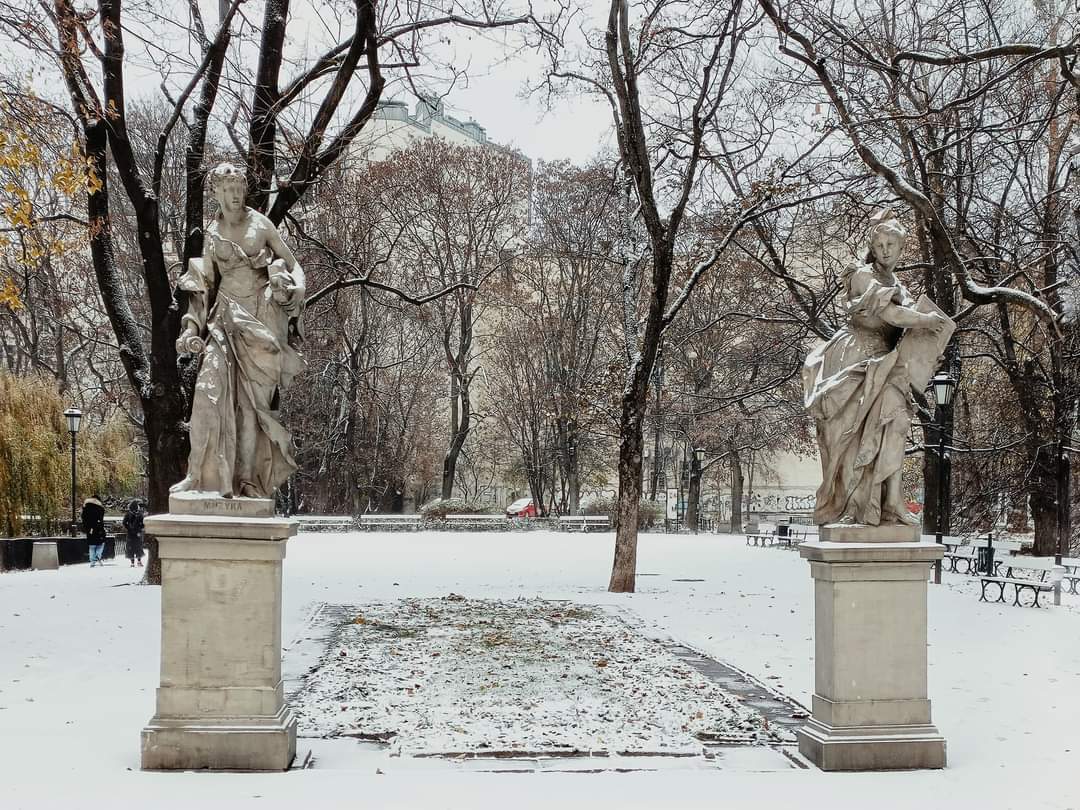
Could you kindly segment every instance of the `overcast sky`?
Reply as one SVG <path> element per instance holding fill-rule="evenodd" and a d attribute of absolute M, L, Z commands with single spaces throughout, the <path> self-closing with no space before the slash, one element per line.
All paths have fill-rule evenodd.
<path fill-rule="evenodd" d="M 547 112 L 542 96 L 525 96 L 524 87 L 526 81 L 536 81 L 543 76 L 544 62 L 533 52 L 521 52 L 507 60 L 492 53 L 493 48 L 487 48 L 485 52 L 473 52 L 468 87 L 452 87 L 445 101 L 448 114 L 465 121 L 471 116 L 486 129 L 490 139 L 519 149 L 533 159 L 551 160 L 567 158 L 581 164 L 602 150 L 615 148 L 611 113 L 607 103 L 585 93 L 573 99 L 557 99 L 555 108 Z M 413 109 L 413 99 L 400 96 L 401 100 L 407 100 Z"/>
<path fill-rule="evenodd" d="M 533 160 L 570 159 L 579 163 L 615 146 L 608 103 L 583 93 L 574 99 L 559 99 L 553 110 L 547 112 L 542 97 L 525 96 L 526 83 L 538 84 L 545 75 L 546 60 L 536 51 L 523 45 L 525 26 L 487 30 L 458 27 L 446 27 L 427 35 L 423 53 L 432 62 L 413 72 L 413 78 L 420 90 L 445 94 L 444 102 L 447 114 L 466 122 L 471 117 L 485 128 L 490 139 L 519 149 Z M 292 3 L 288 49 L 300 59 L 313 59 L 326 47 L 327 35 L 339 40 L 346 32 L 334 30 L 316 0 Z M 386 71 L 388 83 L 382 99 L 405 101 L 413 112 L 417 103 L 399 68 Z M 581 28 L 599 29 L 605 21 L 603 4 L 576 11 L 573 26 L 563 34 L 571 38 L 580 37 Z M 453 66 L 467 75 L 448 87 L 452 72 L 431 67 L 440 63 Z M 527 7 L 525 0 L 513 0 L 502 12 L 508 16 Z M 535 13 L 542 15 L 549 10 L 546 0 L 531 0 Z M 385 51 L 384 60 L 393 52 Z"/>

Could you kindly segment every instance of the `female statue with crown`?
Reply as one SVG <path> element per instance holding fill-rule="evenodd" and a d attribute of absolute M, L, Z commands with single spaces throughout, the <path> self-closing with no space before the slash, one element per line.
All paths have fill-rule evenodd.
<path fill-rule="evenodd" d="M 191 260 L 178 285 L 189 296 L 176 351 L 202 355 L 190 420 L 190 450 L 187 476 L 171 488 L 172 492 L 214 492 L 222 496 L 267 497 L 296 469 L 290 446 L 290 435 L 278 420 L 276 410 L 278 395 L 304 367 L 297 349 L 305 290 L 305 274 L 271 220 L 245 205 L 247 182 L 241 169 L 225 162 L 210 172 L 210 185 L 220 210 L 207 228 L 202 258 Z"/>
<path fill-rule="evenodd" d="M 863 263 L 849 263 L 841 277 L 848 321 L 828 340 L 818 345 L 806 359 L 803 370 L 805 406 L 815 420 L 823 477 L 816 500 L 815 519 L 820 524 L 839 522 L 872 525 L 918 522 L 907 510 L 902 491 L 901 472 L 913 408 L 911 390 L 924 387 L 955 325 L 923 295 L 917 305 L 894 273 L 907 233 L 891 211 L 883 211 L 871 219 L 868 250 Z"/>

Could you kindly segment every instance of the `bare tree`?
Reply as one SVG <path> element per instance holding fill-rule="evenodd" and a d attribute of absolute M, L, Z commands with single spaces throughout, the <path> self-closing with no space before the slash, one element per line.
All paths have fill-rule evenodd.
<path fill-rule="evenodd" d="M 715 136 L 726 129 L 725 123 L 739 117 L 735 88 L 747 67 L 752 35 L 761 19 L 755 9 L 741 2 L 694 4 L 675 0 L 634 6 L 625 0 L 611 0 L 602 51 L 576 59 L 555 51 L 549 74 L 550 83 L 573 82 L 589 87 L 610 102 L 622 166 L 632 204 L 626 210 L 630 220 L 623 241 L 627 369 L 620 408 L 619 493 L 615 554 L 609 590 L 620 592 L 635 590 L 638 502 L 641 494 L 642 430 L 648 394 L 663 331 L 674 322 L 700 280 L 718 267 L 724 253 L 744 227 L 773 208 L 790 204 L 787 166 L 774 166 L 757 156 L 739 168 L 748 186 L 744 192 L 726 182 L 719 157 L 725 149 Z M 720 226 L 709 252 L 684 275 L 673 276 L 677 251 L 691 213 L 708 211 Z M 715 183 L 703 183 L 705 176 L 715 177 Z M 642 316 L 632 315 L 639 306 Z"/>
<path fill-rule="evenodd" d="M 174 347 L 182 306 L 175 296 L 162 237 L 169 224 L 162 219 L 162 179 L 169 142 L 178 124 L 186 129 L 184 244 L 181 262 L 201 253 L 204 218 L 205 146 L 211 122 L 222 120 L 248 160 L 250 203 L 279 224 L 327 170 L 346 153 L 371 116 L 386 84 L 382 54 L 394 54 L 388 61 L 406 71 L 418 66 L 426 35 L 442 26 L 499 27 L 536 22 L 529 14 L 507 17 L 479 0 L 474 7 L 453 2 L 448 10 L 398 3 L 377 7 L 373 0 L 354 0 L 344 36 L 319 56 L 291 68 L 286 46 L 291 21 L 290 0 L 264 0 L 261 26 L 254 41 L 246 36 L 248 15 L 238 13 L 243 0 L 223 4 L 216 32 L 203 22 L 198 2 L 189 3 L 198 50 L 188 62 L 161 32 L 176 36 L 172 21 L 149 5 L 125 10 L 121 0 L 98 0 L 94 14 L 82 14 L 70 0 L 55 0 L 49 7 L 18 0 L 5 2 L 0 24 L 14 41 L 43 55 L 63 82 L 90 169 L 103 182 L 87 198 L 88 233 L 95 276 L 127 376 L 140 402 L 149 450 L 150 509 L 165 510 L 169 485 L 182 477 L 187 445 L 185 428 L 192 369 L 182 370 Z M 147 61 L 164 71 L 173 110 L 159 133 L 149 167 L 139 165 L 129 126 L 131 113 L 125 64 L 132 61 L 131 39 L 145 52 Z M 149 334 L 143 333 L 126 295 L 116 249 L 115 186 L 108 182 L 110 164 L 132 209 L 149 315 Z M 253 52 L 257 66 L 253 85 L 227 59 L 237 51 L 243 60 Z M 233 124 L 247 110 L 247 146 L 242 145 Z M 219 110 L 224 95 L 233 105 L 233 116 Z"/>
<path fill-rule="evenodd" d="M 1065 145 L 1074 123 L 1080 38 L 1066 3 L 1043 2 L 1032 9 L 1001 2 L 986 4 L 955 0 L 930 10 L 916 3 L 891 1 L 857 6 L 852 20 L 842 21 L 827 10 L 801 2 L 758 1 L 774 25 L 781 54 L 800 67 L 793 84 L 807 79 L 828 102 L 832 131 L 843 135 L 860 161 L 912 209 L 926 289 L 980 339 L 982 355 L 995 358 L 1016 394 L 1029 470 L 1027 490 L 1036 525 L 1036 551 L 1045 555 L 1060 549 L 1068 535 L 1069 465 L 1065 449 L 1075 424 L 1076 370 L 1073 327 L 1064 316 L 1062 261 L 1067 212 L 1062 199 L 1066 174 Z M 929 519 L 936 522 L 935 476 L 948 471 L 927 463 Z M 993 307 L 995 327 L 969 319 L 980 306 Z M 962 357 L 958 346 L 950 355 L 955 371 Z M 941 49 L 944 41 L 965 43 L 959 48 Z M 968 307 L 953 309 L 956 294 Z"/>
<path fill-rule="evenodd" d="M 383 189 L 385 206 L 396 228 L 395 263 L 414 288 L 450 291 L 445 296 L 428 304 L 434 338 L 444 361 L 448 385 L 448 440 L 443 465 L 441 496 L 448 499 L 453 493 L 457 464 L 472 425 L 474 408 L 472 383 L 477 371 L 477 328 L 487 309 L 487 300 L 478 288 L 508 265 L 524 234 L 528 207 L 529 164 L 520 154 L 493 146 L 457 146 L 437 138 L 424 139 L 384 160 L 373 178 Z"/>
<path fill-rule="evenodd" d="M 598 164 L 581 169 L 562 162 L 540 165 L 534 179 L 532 223 L 528 242 L 507 273 L 498 304 L 500 318 L 494 336 L 497 383 L 493 406 L 518 449 L 533 498 L 538 505 L 544 504 L 545 495 L 565 513 L 578 514 L 582 473 L 604 444 L 596 429 L 608 430 L 607 420 L 591 403 L 602 396 L 601 374 L 619 348 L 610 342 L 618 327 L 618 265 L 612 252 L 618 233 L 618 200 L 610 169 Z"/>

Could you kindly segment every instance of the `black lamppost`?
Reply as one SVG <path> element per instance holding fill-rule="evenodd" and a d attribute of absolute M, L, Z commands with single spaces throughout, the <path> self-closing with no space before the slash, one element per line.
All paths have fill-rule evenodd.
<path fill-rule="evenodd" d="M 82 411 L 75 407 L 65 410 L 64 415 L 67 421 L 69 431 L 71 436 L 71 533 L 76 534 L 76 442 L 82 415 Z"/>
<path fill-rule="evenodd" d="M 695 503 L 695 509 L 693 530 L 696 535 L 699 531 L 702 517 L 702 488 L 701 484 L 702 466 L 706 452 L 705 448 L 694 448 L 691 463 L 691 483 L 692 491 Z"/>
<path fill-rule="evenodd" d="M 660 477 L 662 469 L 663 455 L 662 441 L 663 425 L 662 398 L 662 387 L 664 380 L 664 368 L 663 345 L 658 347 L 654 369 L 654 379 L 653 383 L 655 391 L 654 422 L 654 440 L 652 477 L 650 483 L 650 498 L 655 502 L 660 485 Z"/>
<path fill-rule="evenodd" d="M 946 503 L 948 489 L 946 483 L 947 474 L 946 453 L 946 410 L 950 407 L 956 382 L 946 371 L 940 371 L 931 382 L 936 400 L 935 417 L 935 427 L 937 435 L 938 468 L 937 473 L 937 502 L 936 543 L 942 544 L 948 515 Z M 941 584 L 942 560 L 938 559 L 935 564 L 934 580 L 935 584 Z"/>

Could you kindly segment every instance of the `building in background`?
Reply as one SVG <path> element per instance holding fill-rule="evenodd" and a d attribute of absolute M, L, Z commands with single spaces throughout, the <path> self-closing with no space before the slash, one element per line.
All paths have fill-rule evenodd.
<path fill-rule="evenodd" d="M 414 113 L 410 113 L 408 105 L 405 101 L 393 100 L 379 102 L 374 115 L 362 131 L 356 142 L 356 148 L 362 156 L 371 161 L 380 161 L 396 151 L 404 149 L 417 140 L 434 136 L 442 137 L 452 143 L 462 145 L 485 145 L 489 143 L 485 129 L 472 119 L 464 122 L 446 114 L 443 98 L 433 96 L 425 96 L 417 100 Z"/>

